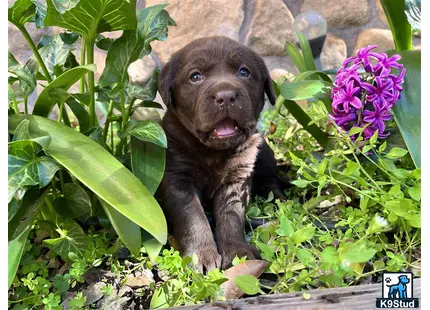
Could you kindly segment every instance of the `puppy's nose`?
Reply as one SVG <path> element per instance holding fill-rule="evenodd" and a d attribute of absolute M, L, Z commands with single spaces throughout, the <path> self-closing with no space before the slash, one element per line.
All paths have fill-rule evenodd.
<path fill-rule="evenodd" d="M 235 92 L 231 91 L 221 91 L 217 93 L 215 97 L 215 102 L 221 105 L 223 104 L 227 104 L 235 102 L 236 98 L 236 96 Z"/>

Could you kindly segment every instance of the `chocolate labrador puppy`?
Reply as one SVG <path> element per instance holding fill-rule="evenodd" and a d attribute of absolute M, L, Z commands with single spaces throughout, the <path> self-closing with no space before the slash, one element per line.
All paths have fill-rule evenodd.
<path fill-rule="evenodd" d="M 246 255 L 250 259 L 258 257 L 259 253 L 254 247 L 247 244 L 244 237 L 245 209 L 249 201 L 253 178 L 256 185 L 266 193 L 273 191 L 282 195 L 276 173 L 276 163 L 273 153 L 256 130 L 257 121 L 264 104 L 264 93 L 273 105 L 276 99 L 269 74 L 262 58 L 249 48 L 226 37 L 217 36 L 195 40 L 174 54 L 161 71 L 158 88 L 164 102 L 168 108 L 162 124 L 168 139 L 168 144 L 165 175 L 160 187 L 162 205 L 168 220 L 173 229 L 173 236 L 179 243 L 183 255 L 198 254 L 198 270 L 229 267 L 235 256 L 241 257 Z M 203 206 L 212 208 L 215 225 L 215 241 Z"/>

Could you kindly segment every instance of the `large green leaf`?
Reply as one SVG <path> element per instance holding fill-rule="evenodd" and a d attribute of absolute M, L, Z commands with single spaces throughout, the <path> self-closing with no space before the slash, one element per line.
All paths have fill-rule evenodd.
<path fill-rule="evenodd" d="M 103 199 L 99 199 L 100 202 L 113 227 L 122 241 L 127 247 L 133 255 L 138 256 L 142 245 L 141 235 L 141 231 L 139 226 L 135 223 L 123 215 L 103 200 Z"/>
<path fill-rule="evenodd" d="M 163 129 L 157 122 L 149 120 L 144 121 L 136 120 L 131 120 L 127 122 L 125 127 L 123 131 L 118 133 L 118 135 L 121 139 L 129 136 L 133 136 L 143 141 L 151 142 L 164 148 L 167 148 L 167 139 Z"/>
<path fill-rule="evenodd" d="M 31 0 L 36 6 L 36 12 L 35 10 L 34 21 L 37 29 L 38 28 L 43 28 L 45 27 L 44 22 L 45 17 L 47 12 L 47 8 L 45 3 L 41 3 L 36 0 Z M 33 17 L 32 19 L 29 21 L 33 21 Z"/>
<path fill-rule="evenodd" d="M 70 261 L 69 253 L 74 252 L 78 257 L 83 258 L 85 252 L 88 248 L 91 240 L 84 232 L 80 225 L 73 220 L 68 219 L 60 224 L 56 231 L 61 235 L 57 238 L 51 239 L 45 239 L 43 242 L 46 246 L 57 254 L 61 256 L 64 261 Z"/>
<path fill-rule="evenodd" d="M 324 83 L 318 80 L 303 80 L 305 81 L 291 82 L 287 82 L 282 85 L 280 91 L 281 95 L 287 100 L 302 100 L 311 98 L 316 95 L 322 93 L 324 90 Z"/>
<path fill-rule="evenodd" d="M 165 148 L 164 148 L 152 143 L 139 140 L 138 138 L 132 137 L 131 140 L 131 164 L 133 172 L 152 194 L 154 195 L 164 175 L 165 163 Z"/>
<path fill-rule="evenodd" d="M 41 150 L 41 146 L 34 141 L 28 140 L 9 142 L 8 153 L 8 201 L 11 201 L 16 191 L 20 190 L 24 193 L 29 186 L 39 185 L 40 188 L 47 186 L 51 181 L 56 171 L 60 168 L 56 162 L 52 158 L 45 156 L 38 157 L 37 155 Z"/>
<path fill-rule="evenodd" d="M 408 20 L 411 25 L 414 29 L 421 30 L 421 0 L 405 0 L 405 12 Z"/>
<path fill-rule="evenodd" d="M 131 99 L 138 99 L 144 101 L 151 101 L 155 99 L 157 88 L 158 70 L 156 70 L 148 81 L 144 86 L 129 83 L 126 88 L 126 92 L 127 96 Z"/>
<path fill-rule="evenodd" d="M 40 209 L 40 208 L 44 201 L 47 191 L 41 192 L 35 188 L 28 191 L 23 200 L 21 206 L 8 225 L 8 288 L 12 283 L 20 262 L 26 243 L 28 235 L 34 220 Z"/>
<path fill-rule="evenodd" d="M 51 142 L 45 151 L 67 169 L 79 180 L 118 211 L 152 234 L 160 242 L 164 244 L 167 238 L 167 226 L 163 212 L 154 198 L 136 177 L 113 156 L 101 146 L 89 138 L 71 128 L 45 118 L 32 115 L 10 115 L 9 120 L 9 131 L 13 131 L 25 117 L 30 121 L 30 133 L 31 137 L 43 136 L 47 135 L 51 137 Z"/>
<path fill-rule="evenodd" d="M 412 50 L 412 31 L 411 26 L 407 19 L 405 11 L 405 0 L 380 0 L 393 36 L 393 39 L 395 44 L 396 50 Z"/>
<path fill-rule="evenodd" d="M 135 12 L 136 4 L 136 0 L 82 0 L 77 3 L 77 1 L 60 1 L 64 4 L 60 6 L 59 1 L 47 0 L 47 14 L 44 22 L 46 26 L 57 26 L 74 31 L 88 40 L 94 40 L 97 33 L 117 30 L 136 29 L 136 16 Z M 62 12 L 60 13 L 57 8 Z"/>
<path fill-rule="evenodd" d="M 34 90 L 36 86 L 36 80 L 34 75 L 31 70 L 25 67 L 21 66 L 21 65 L 9 51 L 8 54 L 8 72 L 14 74 L 19 79 L 21 88 L 23 92 L 24 97 L 26 97 L 30 95 Z"/>
<path fill-rule="evenodd" d="M 403 90 L 400 100 L 393 106 L 394 117 L 397 124 L 413 160 L 417 167 L 421 167 L 421 50 L 414 50 L 412 51 L 399 51 L 401 52 L 390 51 L 386 52 L 391 55 L 395 53 L 399 54 L 403 58 L 398 61 L 403 64 L 406 69 L 406 74 L 404 79 Z"/>
<path fill-rule="evenodd" d="M 36 11 L 36 5 L 30 0 L 16 0 L 12 6 L 8 8 L 8 20 L 12 23 L 18 27 L 20 27 L 33 18 Z"/>
<path fill-rule="evenodd" d="M 50 93 L 51 89 L 57 88 L 68 89 L 87 73 L 90 71 L 95 71 L 97 67 L 93 64 L 72 68 L 64 73 L 47 85 L 44 89 L 40 94 L 37 99 L 34 106 L 33 114 L 48 117 L 52 110 L 56 102 L 50 99 Z"/>
<path fill-rule="evenodd" d="M 106 61 L 106 65 L 99 82 L 100 86 L 104 87 L 108 85 L 113 85 L 116 92 L 123 89 L 129 81 L 127 70 L 131 63 L 144 56 L 150 54 L 151 50 L 150 42 L 154 40 L 165 40 L 167 36 L 167 29 L 168 25 L 174 25 L 173 21 L 169 16 L 167 12 L 163 9 L 166 5 L 156 5 L 140 10 L 137 15 L 138 24 L 136 30 L 132 30 L 124 31 L 122 36 L 114 42 L 112 44 L 109 49 Z"/>

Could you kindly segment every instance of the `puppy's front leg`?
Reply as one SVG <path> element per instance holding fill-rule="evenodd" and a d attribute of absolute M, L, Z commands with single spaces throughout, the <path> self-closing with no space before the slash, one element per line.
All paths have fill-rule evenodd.
<path fill-rule="evenodd" d="M 169 218 L 173 228 L 173 236 L 179 243 L 181 250 L 183 256 L 191 256 L 194 252 L 198 258 L 197 268 L 202 273 L 204 267 L 207 271 L 216 268 L 220 268 L 221 262 L 221 257 L 217 251 L 217 249 L 210 226 L 200 201 L 200 193 L 198 189 L 188 182 L 182 180 L 164 182 L 163 187 L 169 184 L 165 191 L 163 207 L 168 212 Z"/>
<path fill-rule="evenodd" d="M 232 261 L 236 255 L 239 257 L 247 256 L 248 259 L 259 258 L 259 251 L 254 247 L 246 243 L 244 227 L 245 223 L 245 210 L 249 199 L 248 184 L 231 184 L 222 188 L 216 193 L 214 201 L 214 215 L 216 226 L 216 230 L 215 234 L 218 250 L 222 257 L 222 269 L 230 268 Z"/>

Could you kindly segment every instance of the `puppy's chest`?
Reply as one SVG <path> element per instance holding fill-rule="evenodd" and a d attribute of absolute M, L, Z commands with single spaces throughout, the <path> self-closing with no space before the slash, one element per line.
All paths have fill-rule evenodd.
<path fill-rule="evenodd" d="M 253 171 L 258 151 L 258 146 L 261 141 L 259 134 L 251 137 L 247 143 L 237 149 L 235 153 L 227 157 L 219 156 L 220 157 L 214 156 L 204 158 L 205 169 L 205 192 L 211 196 L 215 191 L 224 186 L 240 185 L 246 182 L 250 178 Z"/>

